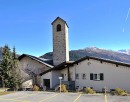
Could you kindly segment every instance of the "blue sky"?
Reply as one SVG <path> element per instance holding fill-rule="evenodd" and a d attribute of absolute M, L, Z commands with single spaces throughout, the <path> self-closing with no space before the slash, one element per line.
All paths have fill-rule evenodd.
<path fill-rule="evenodd" d="M 16 51 L 20 54 L 25 53 L 37 56 L 39 56 L 47 52 L 51 52 L 53 50 L 52 43 L 52 29 L 51 22 L 58 16 L 59 16 L 65 20 L 66 20 L 69 26 L 69 49 L 72 50 L 80 49 L 93 46 L 100 48 L 115 50 L 124 49 L 130 49 L 130 18 L 129 16 L 130 0 L 0 0 L 0 46 L 5 46 L 3 45 L 8 44 L 11 48 L 14 46 L 16 47 Z"/>

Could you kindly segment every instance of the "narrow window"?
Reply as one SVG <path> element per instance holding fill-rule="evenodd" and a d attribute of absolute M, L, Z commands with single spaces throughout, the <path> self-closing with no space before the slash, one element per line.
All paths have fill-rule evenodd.
<path fill-rule="evenodd" d="M 100 80 L 104 80 L 104 74 L 102 73 L 100 73 Z"/>
<path fill-rule="evenodd" d="M 86 79 L 86 74 L 82 74 L 82 79 Z"/>
<path fill-rule="evenodd" d="M 79 80 L 79 74 L 77 72 L 75 76 L 77 80 L 78 78 Z"/>
<path fill-rule="evenodd" d="M 59 23 L 57 26 L 57 31 L 61 31 L 61 25 Z"/>
<path fill-rule="evenodd" d="M 96 80 L 100 80 L 100 74 L 93 74 L 93 79 Z"/>
<path fill-rule="evenodd" d="M 97 74 L 93 74 L 93 80 L 97 80 Z"/>
<path fill-rule="evenodd" d="M 90 80 L 93 80 L 93 75 L 94 74 L 90 73 Z"/>
<path fill-rule="evenodd" d="M 64 74 L 61 74 L 62 80 L 64 80 Z"/>

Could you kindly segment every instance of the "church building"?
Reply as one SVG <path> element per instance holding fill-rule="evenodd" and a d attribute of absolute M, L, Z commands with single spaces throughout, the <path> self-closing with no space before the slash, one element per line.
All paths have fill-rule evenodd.
<path fill-rule="evenodd" d="M 40 58 L 30 55 L 24 54 L 19 57 L 21 68 L 21 70 L 22 68 L 24 73 L 26 73 L 28 77 L 27 76 L 26 80 L 32 80 L 32 83 L 40 85 L 45 86 L 48 88 L 54 89 L 56 86 L 60 84 L 59 76 L 60 77 L 62 77 L 62 83 L 66 84 L 68 89 L 73 90 L 77 88 L 83 89 L 85 87 L 91 87 L 95 90 L 100 91 L 105 87 L 107 87 L 108 91 L 115 88 L 119 87 L 125 90 L 130 91 L 130 81 L 127 80 L 130 78 L 130 64 L 125 63 L 111 60 L 107 59 L 99 58 L 91 56 L 87 56 L 76 61 L 70 61 L 69 59 L 69 55 L 68 30 L 68 26 L 66 21 L 59 17 L 58 17 L 50 24 L 52 24 L 53 44 L 53 60 L 46 59 Z"/>

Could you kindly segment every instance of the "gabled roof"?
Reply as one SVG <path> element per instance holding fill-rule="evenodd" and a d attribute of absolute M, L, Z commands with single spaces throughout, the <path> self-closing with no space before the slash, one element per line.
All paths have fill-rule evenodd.
<path fill-rule="evenodd" d="M 31 55 L 26 54 L 22 54 L 21 57 L 20 55 L 18 59 L 20 60 L 25 57 L 27 57 L 31 58 L 31 59 L 36 61 L 47 66 L 48 67 L 53 68 L 53 65 L 49 64 L 52 63 L 52 60 L 45 59 L 36 57 Z"/>
<path fill-rule="evenodd" d="M 69 66 L 73 66 L 74 61 L 66 61 L 58 65 L 53 67 L 53 68 L 41 73 L 40 72 L 40 76 L 44 74 L 53 70 L 61 70 L 68 67 Z"/>
<path fill-rule="evenodd" d="M 69 27 L 66 21 L 59 17 L 58 17 L 50 24 L 54 25 L 52 24 L 59 19 L 63 21 L 67 26 L 69 29 Z"/>
<path fill-rule="evenodd" d="M 130 67 L 130 63 L 126 63 L 113 60 L 101 58 L 91 56 L 88 56 L 84 57 L 74 62 L 74 64 L 77 64 L 87 59 L 89 60 L 90 59 L 97 60 L 103 62 L 111 63 L 112 64 L 116 64 L 117 66 L 120 65 L 128 67 Z"/>
<path fill-rule="evenodd" d="M 54 67 L 53 68 L 46 71 L 42 73 L 39 74 L 41 75 L 45 74 L 53 70 L 61 70 L 68 67 L 73 66 L 75 64 L 77 64 L 85 60 L 87 60 L 91 59 L 99 61 L 102 63 L 103 62 L 107 62 L 108 63 L 115 64 L 118 68 L 118 65 L 129 67 L 130 67 L 130 64 L 129 63 L 125 63 L 117 61 L 106 59 L 94 57 L 90 56 L 92 57 L 89 56 L 85 56 L 87 57 L 84 57 L 76 61 L 70 61 L 64 62 Z"/>

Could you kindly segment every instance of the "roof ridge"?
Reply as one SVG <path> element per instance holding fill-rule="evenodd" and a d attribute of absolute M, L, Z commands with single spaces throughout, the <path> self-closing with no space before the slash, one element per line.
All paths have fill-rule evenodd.
<path fill-rule="evenodd" d="M 19 58 L 20 61 L 24 56 L 27 56 L 43 64 L 44 64 L 49 67 L 53 68 L 53 66 L 47 63 L 43 60 L 35 56 L 27 54 L 22 54 Z"/>
<path fill-rule="evenodd" d="M 52 24 L 58 19 L 62 20 L 67 26 L 69 29 L 69 27 L 66 21 L 60 17 L 59 16 L 50 24 L 54 25 Z"/>

